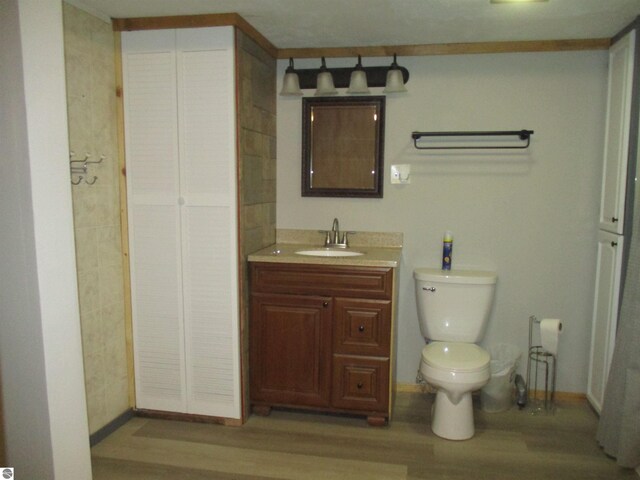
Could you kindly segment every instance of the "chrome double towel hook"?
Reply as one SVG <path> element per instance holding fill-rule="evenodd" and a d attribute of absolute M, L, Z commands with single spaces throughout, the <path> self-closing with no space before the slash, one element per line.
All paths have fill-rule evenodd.
<path fill-rule="evenodd" d="M 75 155 L 74 151 L 70 151 L 70 163 L 71 181 L 72 185 L 78 185 L 83 181 L 88 185 L 94 185 L 99 177 L 94 175 L 90 181 L 87 176 L 88 170 L 88 166 L 92 164 L 101 164 L 106 157 L 105 155 L 101 155 L 98 160 L 90 160 L 91 156 L 91 153 L 85 153 L 84 159 L 72 159 Z M 78 176 L 74 179 L 74 175 Z"/>

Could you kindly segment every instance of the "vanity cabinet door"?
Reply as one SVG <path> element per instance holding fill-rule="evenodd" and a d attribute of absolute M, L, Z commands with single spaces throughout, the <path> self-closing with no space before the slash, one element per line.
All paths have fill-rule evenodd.
<path fill-rule="evenodd" d="M 331 297 L 275 294 L 254 294 L 251 301 L 252 313 L 250 329 L 250 370 L 252 403 L 257 403 L 324 407 L 330 405 L 331 377 L 331 339 L 332 301 Z"/>

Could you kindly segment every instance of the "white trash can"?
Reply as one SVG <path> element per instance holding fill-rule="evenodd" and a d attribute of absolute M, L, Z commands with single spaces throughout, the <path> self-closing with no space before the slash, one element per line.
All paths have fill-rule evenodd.
<path fill-rule="evenodd" d="M 499 344 L 494 347 L 490 347 L 488 350 L 491 356 L 490 367 L 491 373 L 491 377 L 489 381 L 481 390 L 481 407 L 483 411 L 494 413 L 506 411 L 512 406 L 515 374 L 516 367 L 521 356 L 520 350 L 516 346 L 505 344 Z"/>

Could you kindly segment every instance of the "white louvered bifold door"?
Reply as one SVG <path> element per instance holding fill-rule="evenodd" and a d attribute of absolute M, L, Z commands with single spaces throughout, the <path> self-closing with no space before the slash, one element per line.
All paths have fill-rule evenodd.
<path fill-rule="evenodd" d="M 239 348 L 238 329 L 235 133 L 233 28 L 223 28 L 127 32 L 122 35 L 129 222 L 136 387 L 136 405 L 141 408 L 240 418 Z"/>
<path fill-rule="evenodd" d="M 191 29 L 178 31 L 178 99 L 181 167 L 183 276 L 187 394 L 190 413 L 240 418 L 239 375 L 237 271 L 236 181 L 235 150 L 235 91 L 233 43 L 233 29 Z"/>
<path fill-rule="evenodd" d="M 174 411 L 186 411 L 186 378 L 185 371 L 180 230 L 180 219 L 178 202 L 179 190 L 175 33 L 169 30 L 160 32 L 134 32 L 123 35 L 123 59 L 125 116 L 125 132 L 127 163 L 127 191 L 129 226 L 132 306 L 134 334 L 134 354 L 137 406 L 146 409 Z"/>

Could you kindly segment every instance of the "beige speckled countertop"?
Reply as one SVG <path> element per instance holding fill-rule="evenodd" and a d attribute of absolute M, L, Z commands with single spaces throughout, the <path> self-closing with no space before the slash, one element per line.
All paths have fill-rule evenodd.
<path fill-rule="evenodd" d="M 356 266 L 389 267 L 399 267 L 402 250 L 402 234 L 394 234 L 370 232 L 358 232 L 350 237 L 350 246 L 347 250 L 362 252 L 360 256 L 340 257 L 310 256 L 297 254 L 296 251 L 309 250 L 323 250 L 323 235 L 316 231 L 298 230 L 279 230 L 277 234 L 277 243 L 253 253 L 249 255 L 248 261 L 255 262 L 313 264 Z M 339 248 L 335 250 L 345 250 Z"/>

